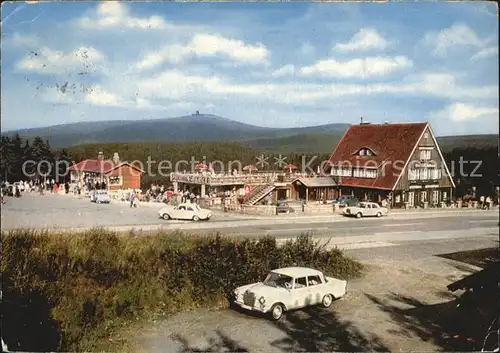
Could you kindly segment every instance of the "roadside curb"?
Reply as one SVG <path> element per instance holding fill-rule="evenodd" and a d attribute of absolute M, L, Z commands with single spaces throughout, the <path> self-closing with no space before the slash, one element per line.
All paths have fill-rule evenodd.
<path fill-rule="evenodd" d="M 459 214 L 473 214 L 498 215 L 498 209 L 493 209 L 491 210 L 461 210 L 439 211 L 420 211 L 398 212 L 389 212 L 386 217 L 392 218 L 390 216 L 401 217 L 407 216 L 410 218 L 418 218 L 421 216 L 424 218 L 428 216 L 453 216 Z M 307 220 L 326 219 L 334 219 L 340 217 L 344 215 L 337 213 L 326 215 L 317 215 L 283 216 L 261 216 L 255 215 L 260 219 L 264 219 L 271 220 L 276 219 L 285 220 L 309 219 Z"/>

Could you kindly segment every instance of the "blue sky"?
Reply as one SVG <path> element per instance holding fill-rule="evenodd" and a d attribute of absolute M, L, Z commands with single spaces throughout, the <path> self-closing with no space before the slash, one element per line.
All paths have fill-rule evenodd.
<path fill-rule="evenodd" d="M 339 122 L 356 123 L 362 115 L 366 121 L 381 122 L 430 121 L 436 135 L 498 133 L 498 75 L 498 21 L 495 3 L 478 2 L 352 3 L 142 3 L 92 2 L 4 3 L 2 7 L 2 130 L 44 126 L 82 121 L 127 119 L 165 118 L 190 114 L 197 110 L 256 125 L 278 127 L 306 126 Z"/>

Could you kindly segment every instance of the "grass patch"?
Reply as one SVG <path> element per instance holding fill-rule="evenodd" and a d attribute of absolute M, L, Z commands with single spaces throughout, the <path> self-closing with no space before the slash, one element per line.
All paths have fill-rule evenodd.
<path fill-rule="evenodd" d="M 149 318 L 201 307 L 213 308 L 227 305 L 227 298 L 236 286 L 261 280 L 270 269 L 294 265 L 314 267 L 331 276 L 346 279 L 360 276 L 362 265 L 344 256 L 340 250 L 318 246 L 308 233 L 278 248 L 275 238 L 269 237 L 236 241 L 219 235 L 200 237 L 187 236 L 181 233 L 157 233 L 153 235 L 125 236 L 101 229 L 94 229 L 82 234 L 68 234 L 21 230 L 2 234 L 3 326 L 2 335 L 10 349 L 28 351 L 96 351 L 103 347 L 116 348 L 116 343 L 105 345 L 117 330 L 143 318 Z"/>

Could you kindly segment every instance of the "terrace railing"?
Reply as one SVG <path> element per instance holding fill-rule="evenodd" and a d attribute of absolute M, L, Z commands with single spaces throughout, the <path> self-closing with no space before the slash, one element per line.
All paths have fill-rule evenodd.
<path fill-rule="evenodd" d="M 172 182 L 181 182 L 179 183 L 214 185 L 214 186 L 221 185 L 254 185 L 271 184 L 277 182 L 283 183 L 290 182 L 297 178 L 307 176 L 303 173 L 262 173 L 230 175 L 226 174 L 213 174 L 191 173 L 171 173 L 170 178 Z"/>

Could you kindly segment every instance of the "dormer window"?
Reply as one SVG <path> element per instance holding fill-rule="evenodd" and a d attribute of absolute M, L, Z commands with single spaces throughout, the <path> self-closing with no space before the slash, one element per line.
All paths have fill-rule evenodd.
<path fill-rule="evenodd" d="M 368 148 L 361 148 L 356 154 L 359 156 L 373 156 L 376 154 L 373 151 Z"/>

